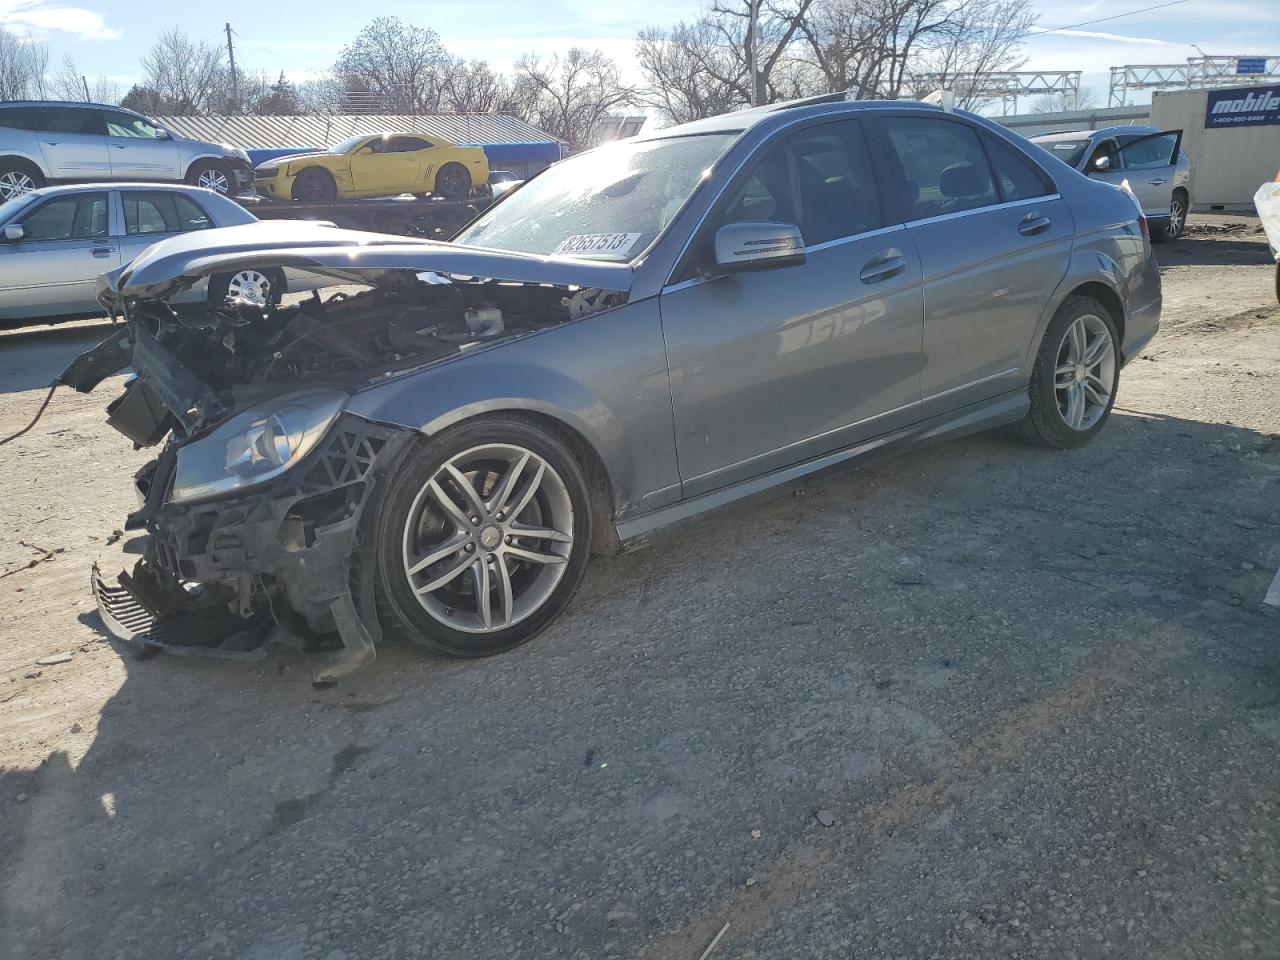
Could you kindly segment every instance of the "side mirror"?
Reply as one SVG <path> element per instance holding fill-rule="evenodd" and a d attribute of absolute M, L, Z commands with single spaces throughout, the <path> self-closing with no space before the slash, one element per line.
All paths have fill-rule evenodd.
<path fill-rule="evenodd" d="M 1090 167 L 1090 172 L 1104 172 L 1111 168 L 1111 158 L 1105 154 L 1094 159 Z"/>
<path fill-rule="evenodd" d="M 804 263 L 806 258 L 803 238 L 797 225 L 771 222 L 744 222 L 727 224 L 717 231 L 714 242 L 716 265 L 721 273 L 728 273 L 786 267 Z"/>
<path fill-rule="evenodd" d="M 4 239 L 11 242 L 22 240 L 25 235 L 24 227 L 19 224 L 9 224 L 4 227 Z"/>
<path fill-rule="evenodd" d="M 167 129 L 161 128 L 155 128 L 155 139 L 160 140 L 172 140 L 173 138 L 171 133 Z"/>

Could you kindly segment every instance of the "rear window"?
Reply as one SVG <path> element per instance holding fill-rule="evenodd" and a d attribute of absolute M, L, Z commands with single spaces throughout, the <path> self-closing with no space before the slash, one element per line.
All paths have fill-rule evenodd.
<path fill-rule="evenodd" d="M 1087 139 L 1075 140 L 1033 141 L 1040 147 L 1070 166 L 1077 167 L 1089 143 Z"/>
<path fill-rule="evenodd" d="M 0 127 L 30 130 L 36 129 L 36 112 L 33 108 L 21 107 L 0 109 Z"/>
<path fill-rule="evenodd" d="M 100 111 L 82 108 L 51 108 L 40 108 L 36 111 L 38 128 L 42 131 L 71 134 L 105 135 L 106 127 Z"/>
<path fill-rule="evenodd" d="M 124 209 L 126 233 L 130 235 L 140 235 L 185 232 L 209 228 L 213 225 L 203 210 L 189 198 L 181 194 L 164 191 L 147 192 L 129 191 L 122 195 Z"/>
<path fill-rule="evenodd" d="M 899 163 L 904 179 L 896 183 L 886 197 L 895 222 L 908 222 L 996 204 L 1000 201 L 987 159 L 975 130 L 965 123 L 928 116 L 885 117 L 883 124 L 888 140 Z"/>

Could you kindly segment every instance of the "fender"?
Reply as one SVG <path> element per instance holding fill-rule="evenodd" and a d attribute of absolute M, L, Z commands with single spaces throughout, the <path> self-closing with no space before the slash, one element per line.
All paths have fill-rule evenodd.
<path fill-rule="evenodd" d="M 34 152 L 19 148 L 10 148 L 4 150 L 0 157 L 0 161 L 8 159 L 20 159 L 34 166 L 46 180 L 53 179 L 39 151 Z"/>

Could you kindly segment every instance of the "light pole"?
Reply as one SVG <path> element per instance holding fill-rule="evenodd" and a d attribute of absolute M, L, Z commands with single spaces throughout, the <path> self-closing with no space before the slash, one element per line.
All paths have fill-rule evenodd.
<path fill-rule="evenodd" d="M 761 0 L 748 0 L 749 17 L 748 22 L 748 64 L 750 88 L 751 93 L 750 98 L 752 106 L 760 105 L 758 78 L 758 31 L 757 27 Z"/>

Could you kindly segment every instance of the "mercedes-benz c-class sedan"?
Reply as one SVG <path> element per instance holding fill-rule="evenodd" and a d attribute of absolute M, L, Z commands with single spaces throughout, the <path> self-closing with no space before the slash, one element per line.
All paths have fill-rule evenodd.
<path fill-rule="evenodd" d="M 606 146 L 558 164 L 499 201 L 448 244 L 300 226 L 267 238 L 240 227 L 165 240 L 102 280 L 102 300 L 128 322 L 64 373 L 62 381 L 84 391 L 129 364 L 137 374 L 111 406 L 110 420 L 132 441 L 160 452 L 135 478 L 141 505 L 126 525 L 145 534 L 141 560 L 117 577 L 100 570 L 93 579 L 102 616 L 118 635 L 143 643 L 236 655 L 254 651 L 277 628 L 343 647 L 316 675 L 326 681 L 370 659 L 384 629 L 445 654 L 476 656 L 505 651 L 543 631 L 571 600 L 593 552 L 613 551 L 684 519 L 862 457 L 1001 425 L 1044 447 L 1079 448 L 1105 427 L 1124 363 L 1156 334 L 1162 294 L 1145 222 L 1132 194 L 1088 178 L 986 119 L 919 104 L 825 99 L 731 113 Z M 174 314 L 165 300 L 203 278 L 250 263 L 318 272 L 366 288 L 282 308 L 228 301 L 198 318 Z"/>

